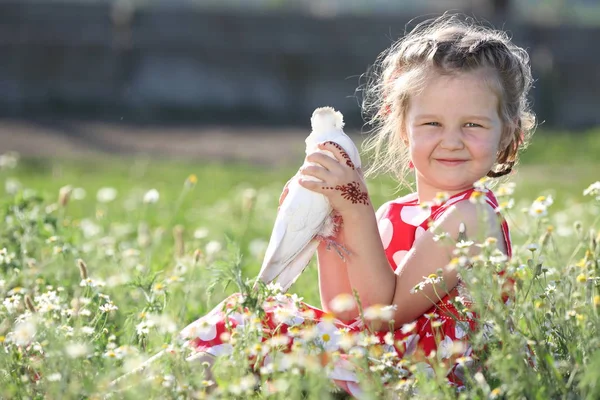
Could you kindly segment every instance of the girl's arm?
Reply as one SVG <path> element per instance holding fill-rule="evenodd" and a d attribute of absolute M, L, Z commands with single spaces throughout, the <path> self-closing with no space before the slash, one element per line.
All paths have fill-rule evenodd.
<path fill-rule="evenodd" d="M 457 270 L 446 268 L 453 256 L 454 244 L 434 240 L 435 234 L 446 232 L 455 242 L 458 238 L 460 224 L 464 222 L 468 236 L 474 239 L 493 237 L 497 238 L 498 248 L 506 254 L 507 251 L 500 224 L 493 208 L 488 205 L 473 204 L 468 201 L 461 201 L 452 206 L 435 222 L 434 226 L 422 234 L 415 242 L 413 246 L 397 269 L 395 279 L 396 283 L 392 303 L 397 306 L 394 316 L 395 325 L 396 329 L 404 324 L 412 321 L 423 314 L 446 295 L 448 291 L 455 287 L 458 282 Z M 411 290 L 426 277 L 436 273 L 438 269 L 442 269 L 443 282 L 435 285 L 427 285 L 420 291 L 411 294 Z M 473 255 L 479 252 L 478 247 L 472 245 L 470 250 Z"/>
<path fill-rule="evenodd" d="M 351 284 L 349 276 L 347 263 L 351 257 L 354 257 L 362 251 L 351 251 L 352 254 L 342 260 L 336 252 L 331 250 L 327 250 L 327 243 L 321 243 L 318 249 L 318 261 L 319 283 L 321 303 L 323 310 L 334 313 L 337 318 L 343 321 L 348 321 L 357 317 L 359 313 L 357 307 L 342 313 L 334 312 L 331 308 L 331 301 L 337 296 L 341 294 L 347 294 L 354 296 L 352 288 L 356 287 Z M 344 222 L 338 234 L 335 238 L 336 242 L 341 244 L 348 250 L 351 245 L 348 239 L 354 234 L 350 225 Z M 378 221 L 386 205 L 382 205 L 376 216 L 376 221 Z M 377 237 L 379 237 L 379 232 L 377 232 Z"/>

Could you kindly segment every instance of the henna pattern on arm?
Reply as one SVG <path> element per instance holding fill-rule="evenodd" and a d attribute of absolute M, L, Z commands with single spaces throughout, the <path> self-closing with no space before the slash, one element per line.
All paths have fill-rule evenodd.
<path fill-rule="evenodd" d="M 367 192 L 361 190 L 360 184 L 355 181 L 344 185 L 338 185 L 334 187 L 324 187 L 324 189 L 341 191 L 341 194 L 343 198 L 352 202 L 352 204 L 360 204 L 369 205 L 370 203 L 369 198 Z"/>
<path fill-rule="evenodd" d="M 352 169 L 352 170 L 356 169 L 350 157 L 344 149 L 338 143 L 330 141 L 329 141 L 324 144 L 328 144 L 331 145 L 341 152 L 342 157 L 346 160 L 346 165 Z"/>

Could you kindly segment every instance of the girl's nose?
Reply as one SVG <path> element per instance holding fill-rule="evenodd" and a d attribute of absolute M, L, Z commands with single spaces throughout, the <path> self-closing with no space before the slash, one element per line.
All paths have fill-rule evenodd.
<path fill-rule="evenodd" d="M 462 132 L 458 129 L 445 129 L 441 138 L 440 145 L 443 149 L 450 150 L 459 150 L 465 147 L 462 138 Z"/>

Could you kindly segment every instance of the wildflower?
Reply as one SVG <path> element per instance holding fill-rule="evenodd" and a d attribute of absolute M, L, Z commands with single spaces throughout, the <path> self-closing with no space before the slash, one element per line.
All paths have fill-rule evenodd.
<path fill-rule="evenodd" d="M 282 346 L 286 346 L 288 345 L 290 341 L 290 337 L 287 336 L 283 334 L 279 334 L 272 336 L 268 341 L 269 345 L 274 348 Z"/>
<path fill-rule="evenodd" d="M 430 319 L 430 320 L 438 317 L 438 314 L 437 314 L 433 312 L 431 313 L 427 313 L 423 315 L 428 319 Z"/>
<path fill-rule="evenodd" d="M 502 393 L 502 390 L 499 388 L 494 388 L 490 393 L 490 399 L 495 399 L 499 397 Z"/>
<path fill-rule="evenodd" d="M 500 264 L 508 260 L 508 257 L 503 253 L 500 250 L 496 249 L 489 258 L 491 262 L 496 264 Z"/>
<path fill-rule="evenodd" d="M 595 196 L 596 200 L 600 200 L 600 181 L 596 181 L 583 191 L 583 195 L 588 196 Z"/>
<path fill-rule="evenodd" d="M 273 316 L 276 323 L 280 324 L 282 323 L 291 326 L 298 325 L 304 322 L 304 318 L 301 317 L 297 308 L 293 305 L 289 306 L 282 306 L 276 307 L 273 311 Z"/>
<path fill-rule="evenodd" d="M 94 328 L 89 326 L 85 326 L 81 327 L 81 332 L 86 335 L 93 335 L 95 332 Z"/>
<path fill-rule="evenodd" d="M 64 186 L 59 189 L 58 204 L 62 207 L 66 207 L 69 201 L 71 193 L 72 193 L 72 186 L 68 185 Z"/>
<path fill-rule="evenodd" d="M 381 344 L 378 336 L 376 335 L 372 335 L 367 332 L 365 332 L 358 338 L 357 343 L 357 345 L 361 347 L 365 350 L 364 348 L 368 348 L 369 346 Z"/>
<path fill-rule="evenodd" d="M 10 195 L 14 195 L 21 189 L 22 185 L 20 181 L 14 178 L 7 178 L 5 181 L 5 192 Z"/>
<path fill-rule="evenodd" d="M 160 282 L 156 283 L 155 283 L 152 288 L 152 292 L 156 294 L 164 294 L 166 289 L 166 285 Z"/>
<path fill-rule="evenodd" d="M 469 241 L 462 240 L 456 243 L 456 248 L 461 249 L 467 249 L 473 245 L 474 243 L 474 242 L 469 240 Z"/>
<path fill-rule="evenodd" d="M 205 249 L 206 255 L 210 257 L 221 251 L 222 247 L 221 243 L 217 241 L 211 241 L 206 245 Z"/>
<path fill-rule="evenodd" d="M 447 232 L 442 232 L 442 233 L 434 235 L 433 240 L 436 242 L 446 239 L 450 236 L 449 235 Z"/>
<path fill-rule="evenodd" d="M 117 190 L 111 187 L 106 187 L 99 189 L 96 196 L 97 197 L 97 201 L 103 203 L 107 203 L 111 202 L 115 200 L 117 196 Z"/>
<path fill-rule="evenodd" d="M 585 274 L 579 274 L 576 279 L 578 283 L 583 283 L 587 282 L 587 278 Z"/>
<path fill-rule="evenodd" d="M 488 191 L 489 183 L 490 185 L 491 180 L 489 177 L 485 176 L 473 183 L 473 186 L 476 190 L 484 193 Z"/>
<path fill-rule="evenodd" d="M 190 188 L 196 185 L 196 184 L 198 180 L 197 176 L 194 174 L 190 174 L 186 179 L 184 183 L 184 186 Z"/>
<path fill-rule="evenodd" d="M 500 185 L 496 191 L 495 189 L 495 193 L 497 197 L 501 197 L 513 195 L 516 184 L 513 182 L 507 182 L 507 183 Z"/>
<path fill-rule="evenodd" d="M 596 307 L 600 306 L 600 295 L 595 295 L 593 299 L 594 306 L 596 306 Z"/>
<path fill-rule="evenodd" d="M 430 212 L 432 207 L 432 203 L 431 202 L 423 201 L 423 202 L 419 204 L 419 207 L 422 211 L 426 212 Z"/>
<path fill-rule="evenodd" d="M 347 352 L 351 348 L 356 345 L 356 334 L 352 333 L 351 331 L 345 330 L 340 330 L 338 344 L 343 350 Z"/>
<path fill-rule="evenodd" d="M 433 201 L 433 203 L 437 206 L 439 206 L 445 203 L 449 198 L 449 194 L 445 192 L 438 192 L 435 197 Z"/>
<path fill-rule="evenodd" d="M 65 337 L 72 337 L 73 335 L 73 331 L 74 331 L 73 327 L 72 327 L 68 325 L 62 325 L 59 329 L 64 332 Z"/>
<path fill-rule="evenodd" d="M 57 372 L 58 373 L 53 373 L 47 376 L 47 381 L 52 382 L 56 382 L 61 380 L 62 376 L 61 374 Z"/>
<path fill-rule="evenodd" d="M 12 333 L 11 340 L 17 345 L 21 346 L 25 346 L 29 344 L 33 339 L 37 331 L 35 322 L 29 319 L 29 320 L 24 321 L 17 323 Z"/>
<path fill-rule="evenodd" d="M 498 213 L 500 213 L 506 210 L 509 210 L 513 208 L 514 206 L 514 198 L 513 200 L 512 198 L 507 201 L 503 201 L 499 203 L 498 207 L 496 207 L 495 211 Z"/>
<path fill-rule="evenodd" d="M 553 200 L 551 196 L 539 196 L 532 204 L 529 209 L 529 215 L 538 218 L 543 217 L 547 215 L 547 208 L 553 204 Z"/>
<path fill-rule="evenodd" d="M 86 196 L 87 193 L 86 193 L 85 189 L 84 189 L 80 187 L 76 187 L 78 188 L 74 188 L 72 192 L 71 197 L 74 200 L 83 200 Z"/>
<path fill-rule="evenodd" d="M 381 306 L 383 305 L 373 305 L 364 310 L 364 318 L 368 320 L 378 320 L 389 321 L 393 319 L 397 306 L 395 305 Z"/>
<path fill-rule="evenodd" d="M 209 230 L 206 228 L 199 228 L 194 231 L 194 238 L 197 239 L 202 239 L 206 238 L 209 234 Z"/>
<path fill-rule="evenodd" d="M 330 306 L 333 311 L 337 313 L 344 313 L 342 312 L 353 310 L 356 306 L 354 297 L 347 293 L 341 293 L 334 298 L 330 303 Z"/>
<path fill-rule="evenodd" d="M 401 327 L 401 332 L 404 334 L 414 331 L 417 325 L 416 321 L 413 321 L 413 322 L 405 324 Z"/>
<path fill-rule="evenodd" d="M 21 301 L 21 296 L 17 294 L 14 294 L 4 299 L 3 304 L 9 314 L 13 314 L 18 308 Z"/>
<path fill-rule="evenodd" d="M 19 153 L 11 151 L 7 152 L 7 153 L 0 155 L 0 169 L 14 169 L 17 165 L 18 161 L 20 157 Z"/>
<path fill-rule="evenodd" d="M 2 248 L 1 250 L 0 248 L 0 264 L 9 265 L 12 263 L 15 257 L 15 253 L 8 253 L 8 251 L 6 248 Z"/>
<path fill-rule="evenodd" d="M 385 334 L 384 339 L 384 341 L 387 345 L 392 346 L 394 345 L 394 336 L 393 332 L 389 331 Z"/>
<path fill-rule="evenodd" d="M 252 188 L 248 188 L 243 191 L 242 196 L 242 205 L 243 209 L 247 211 L 251 210 L 254 206 L 257 195 L 257 191 Z"/>
<path fill-rule="evenodd" d="M 153 188 L 146 192 L 143 198 L 143 202 L 147 204 L 152 204 L 158 202 L 158 201 L 160 197 L 159 192 L 155 189 Z"/>
<path fill-rule="evenodd" d="M 469 365 L 473 363 L 473 358 L 469 356 L 463 356 L 456 359 L 456 363 L 459 365 Z"/>
<path fill-rule="evenodd" d="M 108 313 L 118 310 L 118 307 L 111 302 L 109 302 L 99 307 L 99 309 L 101 312 Z"/>
<path fill-rule="evenodd" d="M 539 249 L 539 245 L 534 243 L 531 243 L 527 245 L 527 249 L 533 253 Z"/>
<path fill-rule="evenodd" d="M 117 356 L 117 354 L 112 350 L 108 350 L 103 356 L 107 358 L 116 358 Z"/>
<path fill-rule="evenodd" d="M 91 311 L 88 309 L 83 309 L 78 312 L 78 315 L 83 316 L 91 316 Z"/>
<path fill-rule="evenodd" d="M 469 201 L 474 204 L 484 204 L 486 201 L 486 197 L 484 192 L 478 190 L 474 190 L 471 194 L 469 198 Z"/>
<path fill-rule="evenodd" d="M 95 280 L 88 277 L 87 279 L 82 279 L 80 283 L 80 286 L 83 287 L 100 287 L 104 286 L 104 282 Z"/>
<path fill-rule="evenodd" d="M 476 245 L 484 249 L 492 250 L 496 248 L 497 243 L 497 239 L 493 237 L 487 237 L 483 243 Z"/>
<path fill-rule="evenodd" d="M 566 312 L 565 319 L 568 320 L 569 320 L 576 317 L 577 316 L 577 312 L 574 310 L 570 310 Z"/>
<path fill-rule="evenodd" d="M 147 335 L 149 332 L 149 328 L 153 325 L 151 322 L 147 321 L 143 321 L 138 324 L 135 327 L 137 335 L 140 336 Z"/>
<path fill-rule="evenodd" d="M 87 356 L 89 350 L 87 345 L 83 343 L 68 343 L 65 349 L 67 354 L 70 358 L 78 358 Z"/>

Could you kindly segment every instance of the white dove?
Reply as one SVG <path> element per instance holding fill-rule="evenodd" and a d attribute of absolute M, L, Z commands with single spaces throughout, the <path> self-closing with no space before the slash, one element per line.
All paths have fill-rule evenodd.
<path fill-rule="evenodd" d="M 257 278 L 266 283 L 276 280 L 281 286 L 285 293 L 304 270 L 313 256 L 319 244 L 319 238 L 326 238 L 333 235 L 335 228 L 332 212 L 332 208 L 326 196 L 304 188 L 298 183 L 299 175 L 291 179 L 288 185 L 288 193 L 280 207 L 265 255 L 261 269 Z M 307 155 L 317 151 L 334 158 L 332 152 L 321 150 L 317 147 L 319 143 L 330 141 L 339 144 L 349 156 L 355 168 L 361 168 L 361 163 L 359 151 L 349 136 L 344 133 L 343 128 L 344 124 L 342 114 L 329 106 L 315 109 L 311 118 L 312 133 L 305 139 Z M 306 176 L 302 179 L 319 181 L 314 177 Z M 305 162 L 304 166 L 313 164 Z"/>

